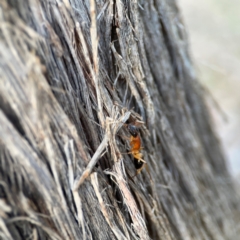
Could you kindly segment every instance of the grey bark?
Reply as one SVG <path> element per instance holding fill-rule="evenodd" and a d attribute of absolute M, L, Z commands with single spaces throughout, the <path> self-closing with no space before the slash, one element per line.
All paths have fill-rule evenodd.
<path fill-rule="evenodd" d="M 0 0 L 0 63 L 1 67 L 0 92 L 0 239 L 137 239 L 217 239 L 239 239 L 239 198 L 229 174 L 205 104 L 203 91 L 197 80 L 189 54 L 185 28 L 175 1 L 158 0 L 154 1 L 100 0 L 95 1 L 57 0 Z M 134 178 L 136 172 L 131 154 L 123 154 L 129 151 L 128 132 L 124 124 L 136 121 L 144 122 L 140 128 L 144 159 L 147 163 L 150 175 L 145 169 Z M 84 171 L 91 159 L 93 163 Z"/>

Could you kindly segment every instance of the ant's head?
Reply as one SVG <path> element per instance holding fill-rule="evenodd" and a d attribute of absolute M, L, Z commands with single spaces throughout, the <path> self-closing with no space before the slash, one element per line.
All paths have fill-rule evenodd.
<path fill-rule="evenodd" d="M 136 126 L 129 124 L 128 127 L 128 129 L 130 133 L 133 137 L 137 137 L 138 133 L 138 128 Z"/>

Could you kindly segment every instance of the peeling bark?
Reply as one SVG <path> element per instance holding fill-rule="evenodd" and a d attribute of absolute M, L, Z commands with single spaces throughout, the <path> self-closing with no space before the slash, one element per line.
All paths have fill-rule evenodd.
<path fill-rule="evenodd" d="M 184 25 L 175 1 L 158 0 L 154 1 L 100 0 L 96 1 L 74 0 L 51 1 L 39 0 L 0 0 L 0 63 L 1 67 L 0 94 L 0 239 L 162 239 L 166 240 L 181 239 L 239 239 L 240 206 L 239 199 L 214 132 L 201 88 L 188 52 L 188 44 Z M 144 122 L 140 129 L 143 148 L 142 152 L 150 173 L 145 170 L 135 177 L 136 170 L 129 149 L 127 124 L 136 121 Z"/>

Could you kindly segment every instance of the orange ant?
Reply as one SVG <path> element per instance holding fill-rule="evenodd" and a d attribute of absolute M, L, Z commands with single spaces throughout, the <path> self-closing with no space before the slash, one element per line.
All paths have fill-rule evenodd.
<path fill-rule="evenodd" d="M 139 129 L 134 125 L 130 124 L 127 125 L 128 130 L 131 135 L 130 140 L 130 144 L 131 148 L 129 153 L 130 153 L 133 155 L 134 159 L 134 165 L 137 171 L 137 173 L 135 176 L 139 174 L 145 166 L 146 162 L 142 159 L 143 155 L 140 151 L 142 149 L 141 144 L 141 139 L 139 133 Z"/>

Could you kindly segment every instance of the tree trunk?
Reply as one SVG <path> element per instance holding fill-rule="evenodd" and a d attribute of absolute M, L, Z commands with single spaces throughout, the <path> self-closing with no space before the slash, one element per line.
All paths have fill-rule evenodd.
<path fill-rule="evenodd" d="M 0 89 L 0 239 L 160 239 L 164 240 L 177 239 L 239 239 L 240 229 L 239 200 L 212 126 L 203 97 L 203 92 L 197 81 L 193 66 L 189 56 L 185 28 L 175 1 L 158 0 L 154 1 L 100 0 L 70 0 L 55 1 L 35 0 L 1 0 L 0 45 L 1 76 Z M 146 167 L 136 176 L 133 147 L 130 143 L 134 138 L 129 131 L 128 125 L 135 125 L 140 129 L 136 136 L 141 136 L 142 156 L 138 163 Z"/>

